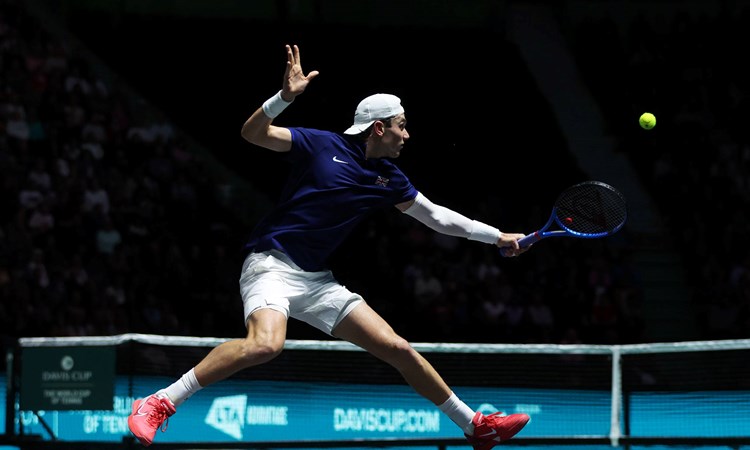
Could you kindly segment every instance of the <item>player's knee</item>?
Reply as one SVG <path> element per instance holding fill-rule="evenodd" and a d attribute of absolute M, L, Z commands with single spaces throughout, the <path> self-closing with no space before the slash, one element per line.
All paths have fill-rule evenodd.
<path fill-rule="evenodd" d="M 283 345 L 276 345 L 264 344 L 256 347 L 257 355 L 259 360 L 264 363 L 269 361 L 275 358 L 282 353 Z"/>
<path fill-rule="evenodd" d="M 283 340 L 274 340 L 262 339 L 260 340 L 246 340 L 243 346 L 242 356 L 242 360 L 246 362 L 246 365 L 252 365 L 265 363 L 277 357 L 283 351 Z"/>
<path fill-rule="evenodd" d="M 406 340 L 397 336 L 387 343 L 387 348 L 385 352 L 387 356 L 386 357 L 391 363 L 396 365 L 413 360 L 418 359 L 418 354 Z"/>

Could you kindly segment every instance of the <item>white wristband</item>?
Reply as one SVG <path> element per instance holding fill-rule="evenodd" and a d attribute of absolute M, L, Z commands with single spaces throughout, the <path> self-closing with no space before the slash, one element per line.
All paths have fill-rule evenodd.
<path fill-rule="evenodd" d="M 470 240 L 496 245 L 502 233 L 498 229 L 478 221 L 474 220 L 472 222 L 472 229 L 469 237 L 467 238 Z"/>
<path fill-rule="evenodd" d="M 267 117 L 272 119 L 276 117 L 287 107 L 292 103 L 284 100 L 281 96 L 281 89 L 273 96 L 264 102 L 262 106 L 263 111 Z"/>

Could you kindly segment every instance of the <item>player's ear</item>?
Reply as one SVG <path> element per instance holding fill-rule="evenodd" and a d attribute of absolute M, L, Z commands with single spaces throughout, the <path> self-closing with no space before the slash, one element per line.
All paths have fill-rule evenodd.
<path fill-rule="evenodd" d="M 386 125 L 384 121 L 380 120 L 376 120 L 374 123 L 373 130 L 378 136 L 382 136 L 386 127 Z"/>

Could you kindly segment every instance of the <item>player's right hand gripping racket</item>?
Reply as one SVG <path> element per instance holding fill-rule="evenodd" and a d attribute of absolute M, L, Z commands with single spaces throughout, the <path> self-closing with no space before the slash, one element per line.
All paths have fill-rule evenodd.
<path fill-rule="evenodd" d="M 541 229 L 520 239 L 519 244 L 521 248 L 526 247 L 542 239 L 555 236 L 565 236 L 583 238 L 598 238 L 612 235 L 622 228 L 626 221 L 627 211 L 625 198 L 617 189 L 605 183 L 597 181 L 586 181 L 567 188 L 561 193 L 556 200 L 549 219 Z M 559 229 L 550 230 L 552 224 L 557 224 Z"/>

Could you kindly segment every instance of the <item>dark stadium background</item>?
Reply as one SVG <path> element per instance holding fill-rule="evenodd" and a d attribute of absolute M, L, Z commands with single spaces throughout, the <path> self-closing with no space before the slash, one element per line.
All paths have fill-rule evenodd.
<path fill-rule="evenodd" d="M 267 198 L 275 199 L 285 168 L 272 153 L 244 143 L 239 134 L 243 121 L 266 99 L 279 89 L 285 63 L 284 44 L 295 43 L 301 47 L 304 70 L 322 72 L 305 93 L 275 123 L 342 130 L 350 123 L 357 101 L 373 92 L 391 92 L 403 98 L 411 139 L 398 162 L 415 184 L 433 200 L 506 230 L 530 232 L 543 223 L 556 194 L 564 187 L 592 176 L 582 171 L 568 149 L 555 116 L 506 30 L 507 9 L 526 2 L 328 2 L 324 1 L 206 2 L 96 2 L 80 0 L 40 1 L 25 4 L 48 14 L 47 26 L 62 30 L 95 55 L 116 77 Z M 604 129 L 630 159 L 672 234 L 636 235 L 626 228 L 615 240 L 545 243 L 517 260 L 494 259 L 526 300 L 539 285 L 545 298 L 562 315 L 551 340 L 562 340 L 567 321 L 586 322 L 592 312 L 556 292 L 551 268 L 578 266 L 581 288 L 590 303 L 595 294 L 586 275 L 601 257 L 620 270 L 636 272 L 633 289 L 641 302 L 634 313 L 638 332 L 621 340 L 684 339 L 746 336 L 749 303 L 741 274 L 749 272 L 747 226 L 742 214 L 748 202 L 742 181 L 747 175 L 747 69 L 737 62 L 746 41 L 747 9 L 742 2 L 528 2 L 549 10 L 562 29 L 566 48 L 574 55 L 584 81 L 601 108 Z M 392 271 L 398 276 L 411 255 L 409 220 L 394 212 L 377 215 L 361 226 L 331 261 L 340 280 L 373 301 L 407 338 L 419 340 L 446 337 L 434 334 L 430 320 L 419 321 L 397 309 L 410 300 L 374 261 L 382 238 L 391 244 Z M 227 271 L 239 271 L 240 248 L 253 222 L 236 220 L 226 231 Z M 672 268 L 685 268 L 685 279 L 658 279 L 651 293 L 643 294 L 642 280 Z M 642 301 L 673 288 L 686 293 L 678 306 Z M 637 118 L 645 108 L 654 108 L 659 125 L 647 134 L 637 127 Z M 656 268 L 643 263 L 642 255 L 655 249 L 677 259 Z M 728 301 L 732 315 L 729 328 L 712 329 L 711 314 L 721 316 Z M 290 337 L 319 336 L 294 322 Z M 247 203 L 246 209 L 260 214 L 267 202 Z M 461 243 L 474 258 L 483 250 Z M 198 232 L 189 239 L 216 239 Z M 453 255 L 437 253 L 430 256 L 449 260 Z M 613 339 L 594 334 L 589 341 Z M 190 305 L 189 309 L 209 308 L 213 305 Z M 213 208 L 203 215 L 220 214 Z M 243 332 L 239 325 L 229 333 Z"/>

